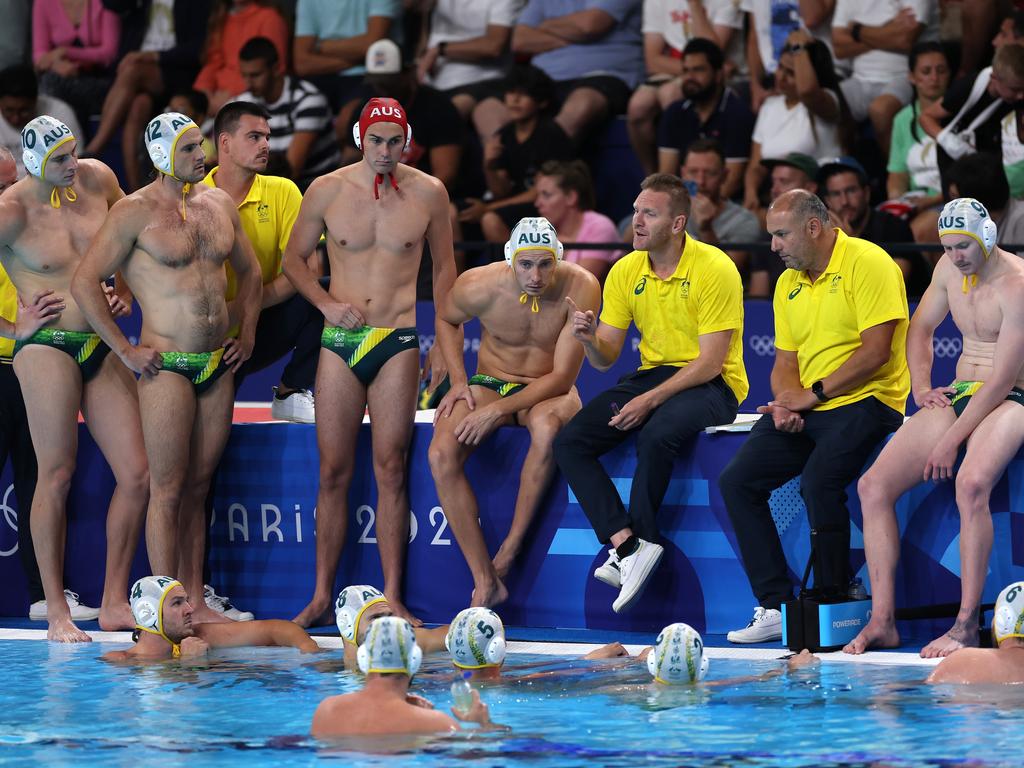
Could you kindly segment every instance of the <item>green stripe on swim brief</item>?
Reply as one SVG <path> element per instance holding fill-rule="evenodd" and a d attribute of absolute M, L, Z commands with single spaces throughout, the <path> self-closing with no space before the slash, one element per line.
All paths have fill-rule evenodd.
<path fill-rule="evenodd" d="M 328 326 L 324 328 L 321 338 L 321 344 L 328 346 L 333 350 L 340 353 L 350 369 L 354 369 L 359 362 L 375 347 L 394 332 L 395 328 L 381 328 L 365 326 L 355 329 L 349 329 Z"/>
<path fill-rule="evenodd" d="M 213 351 L 192 353 L 186 352 L 161 352 L 162 369 L 186 375 L 193 383 L 198 385 L 209 379 L 219 366 L 224 353 L 224 347 Z"/>
<path fill-rule="evenodd" d="M 498 378 L 483 374 L 475 374 L 468 381 L 468 385 L 477 385 L 486 387 L 498 393 L 502 398 L 511 394 L 525 386 L 525 384 L 514 382 L 507 382 Z"/>

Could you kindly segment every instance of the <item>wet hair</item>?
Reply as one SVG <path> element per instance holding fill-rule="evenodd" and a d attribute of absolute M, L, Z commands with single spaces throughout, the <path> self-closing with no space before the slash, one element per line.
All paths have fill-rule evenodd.
<path fill-rule="evenodd" d="M 958 196 L 975 198 L 990 210 L 1001 210 L 1005 208 L 1010 198 L 1010 189 L 1001 158 L 993 153 L 976 153 L 962 156 L 947 169 L 945 182 L 950 185 L 956 184 Z"/>
<path fill-rule="evenodd" d="M 272 41 L 265 37 L 259 36 L 250 39 L 243 45 L 239 52 L 238 57 L 240 61 L 253 61 L 260 60 L 264 61 L 268 68 L 275 69 L 279 62 L 279 56 L 277 50 Z"/>
<path fill-rule="evenodd" d="M 30 65 L 18 64 L 0 70 L 0 97 L 13 97 L 34 100 L 38 97 L 38 81 L 34 70 Z"/>
<path fill-rule="evenodd" d="M 545 161 L 536 174 L 553 178 L 560 189 L 564 192 L 576 191 L 578 199 L 578 205 L 581 210 L 592 210 L 595 206 L 595 198 L 591 174 L 588 167 L 584 161 L 578 159 L 571 161 Z"/>
<path fill-rule="evenodd" d="M 641 182 L 641 190 L 648 190 L 658 192 L 663 192 L 669 195 L 670 201 L 670 211 L 673 218 L 680 215 L 690 216 L 691 203 L 689 194 L 681 178 L 670 174 L 655 173 L 648 176 Z"/>
<path fill-rule="evenodd" d="M 553 101 L 555 96 L 555 85 L 553 80 L 543 71 L 531 65 L 517 65 L 512 67 L 505 81 L 504 91 L 524 93 L 540 104 L 550 105 Z"/>
<path fill-rule="evenodd" d="M 687 43 L 682 52 L 682 57 L 699 54 L 704 55 L 713 71 L 718 72 L 724 67 L 724 55 L 720 47 L 713 42 L 705 38 L 696 37 L 692 39 Z"/>
<path fill-rule="evenodd" d="M 233 101 L 224 105 L 217 114 L 214 123 L 214 135 L 215 141 L 223 133 L 233 134 L 238 128 L 241 118 L 246 115 L 262 118 L 269 121 L 270 115 L 266 108 L 257 103 L 245 101 Z"/>
<path fill-rule="evenodd" d="M 710 138 L 702 138 L 692 142 L 688 147 L 686 151 L 686 156 L 695 153 L 699 154 L 710 153 L 716 154 L 724 167 L 725 161 L 725 156 L 724 151 L 721 145 L 716 139 Z"/>

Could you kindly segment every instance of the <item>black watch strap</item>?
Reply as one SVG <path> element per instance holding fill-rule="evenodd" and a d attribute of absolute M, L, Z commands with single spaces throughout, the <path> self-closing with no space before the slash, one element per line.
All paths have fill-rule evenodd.
<path fill-rule="evenodd" d="M 829 397 L 825 394 L 824 390 L 823 381 L 819 380 L 812 384 L 811 389 L 812 393 L 816 396 L 819 401 L 823 403 L 828 401 Z"/>

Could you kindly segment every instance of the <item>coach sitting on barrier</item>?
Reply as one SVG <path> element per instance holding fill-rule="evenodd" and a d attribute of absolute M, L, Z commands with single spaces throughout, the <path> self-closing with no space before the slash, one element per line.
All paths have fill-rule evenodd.
<path fill-rule="evenodd" d="M 595 578 L 621 590 L 612 607 L 618 613 L 629 607 L 639 596 L 663 554 L 655 518 L 668 486 L 675 456 L 705 427 L 732 422 L 749 388 L 742 360 L 743 305 L 741 280 L 735 264 L 723 251 L 686 236 L 685 230 L 690 211 L 690 197 L 678 176 L 655 174 L 644 179 L 633 209 L 634 251 L 613 264 L 605 283 L 600 325 L 592 311 L 573 310 L 573 332 L 593 367 L 606 371 L 619 356 L 632 321 L 640 333 L 641 368 L 590 402 L 562 429 L 554 444 L 556 461 L 601 541 L 611 543 L 608 560 L 594 572 Z M 627 512 L 612 481 L 598 459 L 637 430 L 637 463 Z"/>
<path fill-rule="evenodd" d="M 771 491 L 802 472 L 801 493 L 807 508 L 814 552 L 814 587 L 823 597 L 846 595 L 849 583 L 850 524 L 845 489 L 859 474 L 877 443 L 900 426 L 910 385 L 905 350 L 909 312 L 900 266 L 880 247 L 831 228 L 827 209 L 817 195 L 795 189 L 780 196 L 768 209 L 766 221 L 772 249 L 788 267 L 776 285 L 774 300 L 776 358 L 770 379 L 774 399 L 757 410 L 765 415 L 755 425 L 747 441 L 719 477 L 719 485 L 736 534 L 745 570 L 759 604 L 748 627 L 728 633 L 728 639 L 739 644 L 781 640 L 781 604 L 792 597 L 792 581 L 768 502 Z"/>

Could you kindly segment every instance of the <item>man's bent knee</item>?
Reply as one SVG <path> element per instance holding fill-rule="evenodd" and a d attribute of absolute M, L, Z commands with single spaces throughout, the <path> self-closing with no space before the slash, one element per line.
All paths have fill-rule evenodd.
<path fill-rule="evenodd" d="M 992 487 L 986 478 L 976 473 L 962 470 L 956 475 L 955 486 L 956 501 L 962 517 L 966 514 L 971 514 L 987 507 Z"/>
<path fill-rule="evenodd" d="M 448 478 L 462 472 L 463 462 L 457 443 L 453 437 L 436 438 L 436 435 L 428 450 L 428 460 L 433 478 Z"/>

